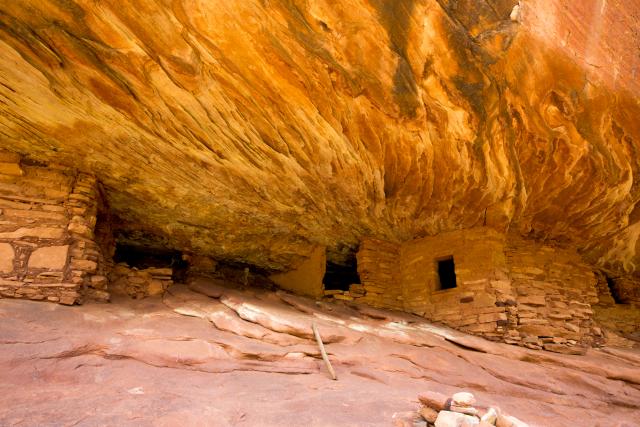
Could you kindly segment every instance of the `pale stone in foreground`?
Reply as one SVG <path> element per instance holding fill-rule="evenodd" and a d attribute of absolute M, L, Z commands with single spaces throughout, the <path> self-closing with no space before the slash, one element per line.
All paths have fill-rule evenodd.
<path fill-rule="evenodd" d="M 495 425 L 499 411 L 492 407 L 481 417 L 481 421 L 489 423 Z"/>
<path fill-rule="evenodd" d="M 470 406 L 465 406 L 451 405 L 448 409 L 453 412 L 456 412 L 469 415 L 478 416 L 479 411 L 475 408 Z"/>
<path fill-rule="evenodd" d="M 464 425 L 479 425 L 479 419 L 475 417 L 455 412 L 447 411 L 440 411 L 437 418 L 435 422 L 435 427 L 461 427 Z"/>
<path fill-rule="evenodd" d="M 473 394 L 466 392 L 457 392 L 452 397 L 452 405 L 464 407 L 472 406 L 477 402 Z"/>

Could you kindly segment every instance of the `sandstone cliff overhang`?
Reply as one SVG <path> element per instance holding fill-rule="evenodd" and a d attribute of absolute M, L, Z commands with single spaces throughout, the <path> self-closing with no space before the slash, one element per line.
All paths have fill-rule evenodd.
<path fill-rule="evenodd" d="M 452 230 L 484 225 L 538 239 L 564 242 L 576 247 L 590 264 L 630 274 L 636 270 L 640 229 L 638 173 L 640 131 L 638 3 L 634 1 L 487 0 L 467 3 L 450 0 L 364 1 L 221 1 L 193 2 L 28 0 L 0 5 L 0 146 L 38 161 L 58 162 L 95 175 L 104 186 L 108 206 L 119 219 L 120 239 L 200 253 L 283 271 L 311 254 L 316 245 L 329 247 L 329 259 L 341 260 L 365 235 L 398 242 Z"/>

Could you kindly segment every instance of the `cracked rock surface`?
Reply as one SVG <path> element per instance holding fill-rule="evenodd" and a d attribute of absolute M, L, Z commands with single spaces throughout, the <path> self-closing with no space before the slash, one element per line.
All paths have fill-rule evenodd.
<path fill-rule="evenodd" d="M 428 323 L 414 316 L 369 308 L 322 303 L 281 292 L 231 289 L 200 281 L 192 288 L 176 284 L 163 298 L 155 297 L 135 301 L 123 299 L 108 305 L 89 304 L 71 307 L 16 300 L 0 300 L 0 425 L 155 426 L 191 425 L 212 426 L 387 426 L 412 416 L 419 408 L 417 397 L 421 392 L 433 391 L 449 395 L 462 390 L 474 393 L 478 408 L 496 406 L 533 426 L 607 426 L 640 424 L 640 352 L 609 348 L 589 351 L 586 356 L 561 355 L 493 343 Z M 310 330 L 313 322 L 317 323 L 339 381 L 330 380 Z"/>

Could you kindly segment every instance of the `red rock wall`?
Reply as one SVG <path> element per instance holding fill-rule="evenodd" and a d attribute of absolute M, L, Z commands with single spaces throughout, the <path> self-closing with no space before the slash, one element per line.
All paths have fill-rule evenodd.
<path fill-rule="evenodd" d="M 31 164 L 12 153 L 0 152 L 0 296 L 44 300 L 66 304 L 79 303 L 86 296 L 103 300 L 107 300 L 106 283 L 99 274 L 104 267 L 99 265 L 101 250 L 93 239 L 99 198 L 95 177 L 56 165 Z"/>
<path fill-rule="evenodd" d="M 521 2 L 523 23 L 539 40 L 561 49 L 576 61 L 585 72 L 590 81 L 602 81 L 607 85 L 617 89 L 623 89 L 636 94 L 640 93 L 640 80 L 638 76 L 640 57 L 637 53 L 639 45 L 638 19 L 640 18 L 640 3 L 636 0 L 588 0 L 574 1 L 552 0 L 527 0 Z"/>

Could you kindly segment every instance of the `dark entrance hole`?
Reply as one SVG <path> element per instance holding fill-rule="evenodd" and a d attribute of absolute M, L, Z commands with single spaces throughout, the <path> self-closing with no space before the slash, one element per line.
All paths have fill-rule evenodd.
<path fill-rule="evenodd" d="M 457 283 L 455 271 L 455 265 L 453 256 L 448 257 L 437 260 L 438 282 L 438 290 L 452 289 L 457 287 Z"/>
<path fill-rule="evenodd" d="M 617 290 L 617 287 L 614 279 L 609 276 L 605 274 L 606 283 L 607 283 L 610 293 L 613 299 L 616 304 L 621 304 L 623 303 Z"/>
<path fill-rule="evenodd" d="M 357 262 L 354 256 L 353 259 L 349 260 L 346 264 L 338 264 L 327 260 L 325 275 L 323 281 L 325 290 L 335 290 L 348 291 L 351 284 L 360 284 L 360 278 L 357 271 Z"/>
<path fill-rule="evenodd" d="M 115 263 L 125 262 L 129 267 L 136 268 L 140 270 L 148 268 L 173 268 L 173 281 L 180 282 L 184 277 L 188 264 L 182 258 L 182 254 L 178 251 L 160 249 L 117 243 L 115 253 L 113 258 Z"/>

